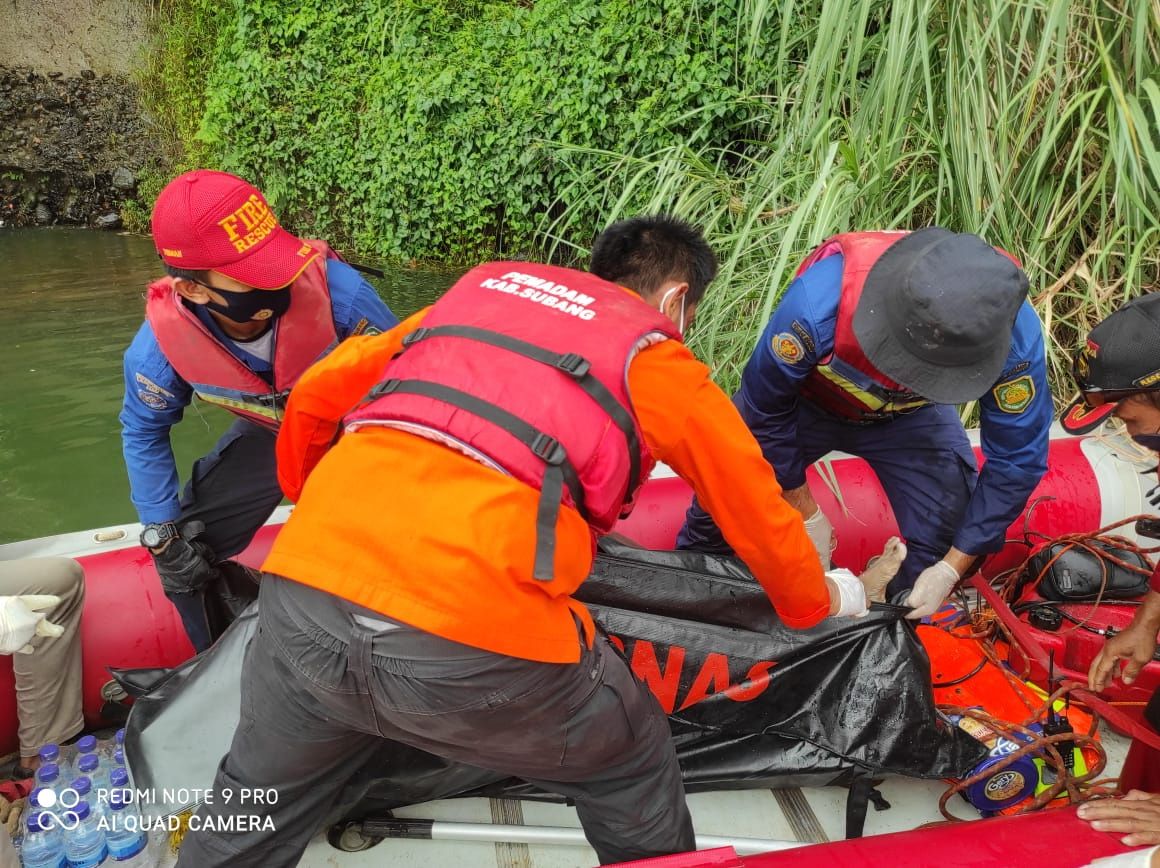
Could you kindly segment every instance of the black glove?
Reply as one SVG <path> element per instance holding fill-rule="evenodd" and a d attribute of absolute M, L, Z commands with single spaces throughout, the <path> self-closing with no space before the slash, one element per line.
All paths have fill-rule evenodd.
<path fill-rule="evenodd" d="M 159 553 L 152 553 L 156 569 L 166 594 L 196 592 L 222 576 L 217 564 L 217 556 L 210 546 L 196 538 L 204 529 L 203 522 L 190 522 L 181 527 L 180 536 L 175 538 Z"/>

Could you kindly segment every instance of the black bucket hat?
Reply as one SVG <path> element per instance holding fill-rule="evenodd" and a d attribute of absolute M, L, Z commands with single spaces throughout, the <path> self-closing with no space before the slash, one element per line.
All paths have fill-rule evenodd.
<path fill-rule="evenodd" d="M 1061 415 L 1061 426 L 1071 434 L 1084 434 L 1094 429 L 1110 415 L 1119 401 L 1142 392 L 1160 391 L 1160 295 L 1152 294 L 1131 301 L 1107 317 L 1091 331 L 1085 345 L 1073 358 L 1072 375 L 1081 394 Z"/>
<path fill-rule="evenodd" d="M 1009 355 L 1013 325 L 1029 288 L 1027 278 L 1019 267 L 976 235 L 955 233 L 933 226 L 904 236 L 884 253 L 869 271 L 853 319 L 854 334 L 868 359 L 879 371 L 913 392 L 935 403 L 956 404 L 976 399 L 993 387 Z"/>

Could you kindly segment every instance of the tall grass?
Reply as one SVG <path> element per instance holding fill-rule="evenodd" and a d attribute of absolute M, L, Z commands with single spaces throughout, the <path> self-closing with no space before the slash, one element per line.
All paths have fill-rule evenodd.
<path fill-rule="evenodd" d="M 655 153 L 596 153 L 563 146 L 557 157 L 574 173 L 564 199 L 574 206 L 542 227 L 549 244 L 562 255 L 591 241 L 572 216 L 598 210 L 607 221 L 642 211 L 674 211 L 704 226 L 722 261 L 719 280 L 698 315 L 693 341 L 725 387 L 733 387 L 759 333 L 805 252 L 828 236 L 840 231 L 937 225 L 978 233 L 1021 259 L 1031 279 L 1033 303 L 1046 325 L 1053 388 L 1062 400 L 1073 390 L 1066 373 L 1068 355 L 1092 325 L 1129 297 L 1160 286 L 1160 0 L 820 0 L 745 0 L 733 48 L 740 78 L 748 83 L 749 137 L 727 147 L 691 149 L 680 144 Z M 747 72 L 756 56 L 776 55 L 773 75 L 760 80 Z"/>

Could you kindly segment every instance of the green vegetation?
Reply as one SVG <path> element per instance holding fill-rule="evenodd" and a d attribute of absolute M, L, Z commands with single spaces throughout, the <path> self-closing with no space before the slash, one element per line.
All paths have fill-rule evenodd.
<path fill-rule="evenodd" d="M 1160 4 L 1145 0 L 894 0 L 440 0 L 379 3 L 170 0 L 159 8 L 160 35 L 149 94 L 158 115 L 170 116 L 181 150 L 173 166 L 193 161 L 241 172 L 263 186 L 289 225 L 346 242 L 362 253 L 397 259 L 468 260 L 549 250 L 563 260 L 582 253 L 596 231 L 614 217 L 646 210 L 673 210 L 705 226 L 723 260 L 722 278 L 698 317 L 694 343 L 730 387 L 800 257 L 825 236 L 843 230 L 939 225 L 978 233 L 1021 258 L 1031 278 L 1033 299 L 1053 337 L 1049 351 L 1058 394 L 1068 393 L 1065 357 L 1088 327 L 1127 297 L 1160 285 Z"/>
<path fill-rule="evenodd" d="M 750 68 L 763 66 L 764 56 L 741 62 L 732 54 L 738 3 L 705 4 L 690 0 L 546 0 L 518 5 L 507 0 L 398 0 L 382 3 L 260 0 L 220 7 L 203 0 L 171 0 L 158 12 L 158 42 L 148 98 L 159 115 L 173 114 L 173 130 L 190 151 L 175 162 L 198 161 L 246 174 L 260 184 L 288 224 L 351 244 L 361 252 L 387 258 L 473 261 L 496 252 L 531 253 L 547 216 L 566 207 L 559 187 L 570 180 L 555 156 L 558 143 L 647 154 L 677 142 L 724 146 L 747 133 L 746 83 Z M 590 233 L 602 217 L 593 211 L 586 220 Z"/>

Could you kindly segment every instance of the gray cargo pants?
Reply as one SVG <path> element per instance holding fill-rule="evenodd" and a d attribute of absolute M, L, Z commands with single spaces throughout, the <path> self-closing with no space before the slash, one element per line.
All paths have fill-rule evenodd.
<path fill-rule="evenodd" d="M 200 815 L 269 817 L 274 831 L 192 832 L 182 844 L 179 868 L 219 866 L 294 866 L 343 787 L 385 737 L 454 760 L 515 776 L 574 800 L 585 834 L 604 864 L 695 849 L 695 842 L 678 763 L 663 710 L 602 635 L 576 664 L 545 664 L 486 652 L 391 622 L 341 599 L 268 574 L 261 583 L 259 629 L 248 650 L 243 678 L 241 718 L 231 747 L 215 777 L 213 804 L 200 807 Z M 239 802 L 242 788 L 276 788 L 276 805 Z M 234 796 L 227 804 L 219 794 L 228 787 Z"/>
<path fill-rule="evenodd" d="M 220 560 L 230 559 L 244 550 L 284 497 L 276 475 L 275 433 L 245 419 L 237 419 L 221 437 L 211 452 L 194 463 L 191 476 L 181 496 L 179 527 L 196 520 L 204 523 L 205 529 L 198 538 L 209 545 Z M 189 639 L 198 653 L 211 646 L 214 638 L 206 610 L 205 590 L 188 593 L 165 593 L 180 614 Z"/>

